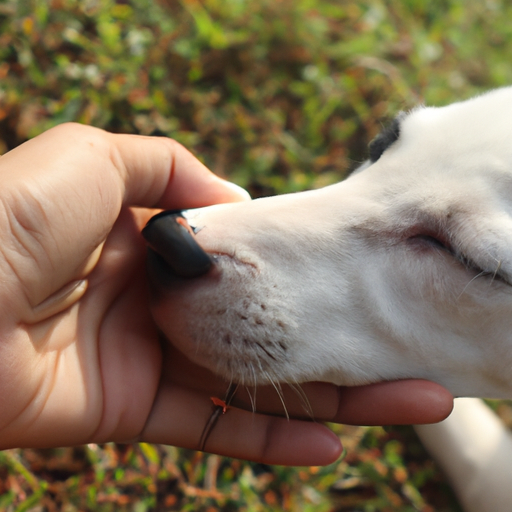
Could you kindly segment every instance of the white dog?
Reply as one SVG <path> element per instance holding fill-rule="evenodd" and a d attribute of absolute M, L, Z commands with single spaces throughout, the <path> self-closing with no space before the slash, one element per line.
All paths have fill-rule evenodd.
<path fill-rule="evenodd" d="M 211 271 L 198 279 L 184 280 L 178 289 L 159 284 L 154 316 L 164 332 L 174 333 L 171 341 L 191 359 L 230 379 L 248 384 L 279 382 L 327 381 L 343 386 L 406 378 L 425 378 L 442 384 L 457 396 L 512 398 L 512 88 L 503 88 L 467 101 L 440 108 L 420 108 L 398 115 L 393 124 L 370 145 L 370 161 L 340 183 L 318 190 L 202 209 L 186 216 L 197 233 L 196 240 L 216 261 Z M 490 463 L 488 442 L 484 451 L 452 460 L 451 477 L 467 510 L 499 512 L 512 509 L 512 461 L 509 468 L 496 470 L 497 459 Z M 437 443 L 451 428 L 450 418 L 446 424 L 418 430 L 427 443 L 433 427 Z M 512 443 L 498 426 L 496 436 L 504 439 L 511 459 Z M 494 484 L 501 473 L 510 485 Z"/>

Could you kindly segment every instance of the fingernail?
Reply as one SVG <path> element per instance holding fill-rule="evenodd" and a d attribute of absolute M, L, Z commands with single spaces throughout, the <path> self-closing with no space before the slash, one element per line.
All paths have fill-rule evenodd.
<path fill-rule="evenodd" d="M 251 200 L 251 197 L 248 191 L 236 184 L 225 180 L 222 180 L 225 186 L 226 186 L 238 195 L 240 196 L 241 200 Z"/>

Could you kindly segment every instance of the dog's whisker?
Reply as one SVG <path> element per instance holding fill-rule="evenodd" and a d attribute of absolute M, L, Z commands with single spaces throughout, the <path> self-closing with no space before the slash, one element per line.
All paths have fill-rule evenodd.
<path fill-rule="evenodd" d="M 470 280 L 465 286 L 459 295 L 458 294 L 457 301 L 458 301 L 466 291 L 469 286 L 478 278 L 483 276 L 487 274 L 485 271 L 482 271 L 479 273 Z"/>
<path fill-rule="evenodd" d="M 255 396 L 254 398 L 248 386 L 244 386 L 245 389 L 249 397 L 251 405 L 251 409 L 254 414 L 256 411 L 256 407 Z"/>
<path fill-rule="evenodd" d="M 258 365 L 259 372 L 266 375 L 265 369 L 264 371 L 261 360 L 258 358 L 256 358 L 256 361 Z M 254 373 L 255 375 L 255 372 Z"/>
<path fill-rule="evenodd" d="M 314 421 L 314 415 L 312 407 L 307 395 L 299 383 L 295 381 L 294 383 L 288 382 L 288 384 L 290 387 L 296 394 L 299 398 L 302 406 L 309 417 Z"/>
<path fill-rule="evenodd" d="M 252 376 L 252 384 L 254 388 L 254 395 L 253 393 L 254 401 L 254 408 L 253 412 L 257 411 L 256 410 L 256 406 L 257 386 L 257 381 L 256 374 L 254 368 L 254 366 L 251 362 L 250 367 L 250 368 Z"/>
<path fill-rule="evenodd" d="M 502 264 L 502 260 L 497 260 L 498 265 L 493 274 L 490 283 L 490 287 L 492 284 L 495 280 L 501 268 Z"/>
<path fill-rule="evenodd" d="M 276 391 L 279 398 L 283 407 L 285 415 L 288 421 L 290 418 L 287 408 L 285 404 L 284 397 L 280 384 L 275 382 L 272 378 L 269 373 L 265 372 L 264 373 L 265 375 Z"/>

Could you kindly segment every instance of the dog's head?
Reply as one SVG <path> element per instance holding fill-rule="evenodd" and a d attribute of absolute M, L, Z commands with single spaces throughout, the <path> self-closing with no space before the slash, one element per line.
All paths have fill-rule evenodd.
<path fill-rule="evenodd" d="M 290 382 L 317 380 L 349 385 L 412 377 L 425 378 L 439 382 L 458 395 L 512 397 L 512 88 L 507 87 L 467 101 L 440 108 L 419 108 L 401 116 L 370 145 L 371 160 L 341 183 L 313 191 L 205 208 L 189 213 L 189 221 L 197 230 L 196 240 L 215 260 L 209 273 L 193 279 L 179 279 L 167 275 L 168 270 L 158 265 L 150 266 L 156 321 L 169 340 L 193 360 L 228 378 L 249 384 L 273 381 Z"/>

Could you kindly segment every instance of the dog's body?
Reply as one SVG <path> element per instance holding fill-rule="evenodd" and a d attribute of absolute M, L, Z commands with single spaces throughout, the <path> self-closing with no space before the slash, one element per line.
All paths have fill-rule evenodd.
<path fill-rule="evenodd" d="M 423 378 L 439 382 L 457 396 L 512 398 L 512 88 L 503 88 L 471 100 L 440 108 L 420 108 L 399 116 L 393 126 L 370 146 L 371 161 L 339 184 L 315 191 L 201 209 L 191 215 L 190 222 L 198 228 L 197 242 L 217 260 L 212 273 L 186 282 L 176 290 L 160 288 L 154 315 L 164 332 L 173 333 L 171 341 L 193 360 L 229 378 L 251 384 L 275 381 L 294 383 L 315 380 L 351 385 L 405 378 Z"/>

